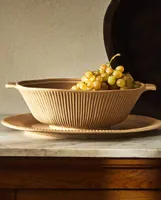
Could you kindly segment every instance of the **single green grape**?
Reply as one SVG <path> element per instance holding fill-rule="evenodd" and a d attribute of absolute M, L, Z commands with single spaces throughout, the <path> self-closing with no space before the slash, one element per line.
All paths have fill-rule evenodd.
<path fill-rule="evenodd" d="M 109 76 L 107 73 L 103 73 L 102 75 L 101 73 L 101 77 L 103 78 L 103 81 L 107 81 Z"/>
<path fill-rule="evenodd" d="M 118 78 L 117 79 L 122 77 L 122 72 L 117 70 L 114 70 L 112 75 L 116 77 L 114 78 Z"/>
<path fill-rule="evenodd" d="M 101 83 L 99 81 L 95 81 L 94 83 L 93 81 L 93 87 L 95 90 L 99 90 L 101 87 Z"/>
<path fill-rule="evenodd" d="M 91 71 L 87 71 L 85 74 L 86 78 L 90 79 L 88 78 L 92 77 L 93 73 Z"/>
<path fill-rule="evenodd" d="M 102 66 L 101 64 L 100 70 L 106 71 L 107 67 L 106 63 L 105 65 L 104 63 Z"/>
<path fill-rule="evenodd" d="M 80 85 L 80 89 L 83 90 L 87 90 L 87 85 L 83 83 Z"/>
<path fill-rule="evenodd" d="M 123 79 L 119 79 L 116 81 L 116 85 L 119 87 L 124 87 L 125 85 L 125 80 Z"/>
<path fill-rule="evenodd" d="M 87 80 L 86 76 L 82 76 L 81 81 L 85 83 L 86 83 L 88 79 Z"/>
<path fill-rule="evenodd" d="M 129 74 L 124 74 L 123 79 L 124 79 L 126 83 L 126 87 L 129 89 L 132 89 L 133 88 L 133 84 L 134 80 L 132 76 L 130 75 L 132 74 L 127 73 Z"/>
<path fill-rule="evenodd" d="M 80 86 L 82 83 L 80 80 L 77 84 L 77 88 L 79 88 L 80 90 Z"/>
<path fill-rule="evenodd" d="M 100 76 L 97 76 L 96 79 L 96 81 L 102 82 L 103 80 L 104 79 Z"/>
<path fill-rule="evenodd" d="M 84 82 L 87 84 L 90 82 L 92 82 L 88 79 Z"/>
<path fill-rule="evenodd" d="M 92 78 L 88 79 L 92 82 L 93 82 L 97 79 L 96 78 L 94 75 L 90 77 Z"/>
<path fill-rule="evenodd" d="M 74 87 L 73 85 L 71 89 L 75 91 L 80 89 L 76 86 L 78 85 L 74 85 Z"/>
<path fill-rule="evenodd" d="M 80 82 L 77 83 L 77 88 L 78 86 L 81 90 L 81 86 L 85 84 L 85 83 L 80 81 Z"/>
<path fill-rule="evenodd" d="M 92 89 L 93 89 L 93 82 L 88 82 L 87 84 L 87 88 Z"/>
<path fill-rule="evenodd" d="M 109 76 L 110 75 L 113 73 L 113 69 L 110 67 L 109 66 L 106 70 L 106 72 Z"/>
<path fill-rule="evenodd" d="M 106 73 L 105 72 L 105 70 L 100 69 L 99 72 L 100 70 L 100 74 Z"/>
<path fill-rule="evenodd" d="M 109 76 L 108 79 L 108 84 L 110 85 L 114 85 L 116 81 L 116 80 L 115 76 Z"/>
<path fill-rule="evenodd" d="M 121 66 L 117 66 L 116 69 L 117 70 L 122 72 L 123 74 L 124 70 L 124 67 L 120 65 Z"/>

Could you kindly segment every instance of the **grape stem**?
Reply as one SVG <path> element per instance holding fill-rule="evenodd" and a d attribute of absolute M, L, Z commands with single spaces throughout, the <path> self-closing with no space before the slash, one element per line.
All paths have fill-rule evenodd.
<path fill-rule="evenodd" d="M 114 59 L 119 56 L 121 56 L 121 54 L 119 53 L 113 56 L 108 64 L 108 65 L 112 67 L 111 64 Z"/>

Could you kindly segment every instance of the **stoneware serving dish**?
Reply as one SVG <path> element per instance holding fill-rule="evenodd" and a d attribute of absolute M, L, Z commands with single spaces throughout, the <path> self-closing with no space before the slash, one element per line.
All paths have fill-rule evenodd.
<path fill-rule="evenodd" d="M 142 83 L 140 88 L 135 89 L 121 90 L 113 90 L 91 91 L 73 91 L 69 89 L 80 80 L 78 79 L 68 78 L 60 79 L 49 79 L 35 80 L 23 81 L 15 83 L 10 83 L 6 84 L 6 88 L 15 88 L 20 92 L 24 99 L 27 105 L 35 119 L 42 123 L 50 125 L 54 125 L 66 127 L 82 128 L 95 129 L 103 129 L 119 123 L 125 120 L 128 116 L 142 93 L 148 90 L 156 90 L 156 86 L 152 84 L 144 84 Z"/>

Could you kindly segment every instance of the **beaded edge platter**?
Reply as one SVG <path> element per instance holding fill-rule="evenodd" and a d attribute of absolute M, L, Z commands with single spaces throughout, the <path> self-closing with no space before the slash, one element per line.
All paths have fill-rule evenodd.
<path fill-rule="evenodd" d="M 110 127 L 112 128 L 110 129 L 96 129 L 98 130 L 90 129 L 84 129 L 70 128 L 55 126 L 50 126 L 39 122 L 29 113 L 25 114 L 23 114 L 11 116 L 7 117 L 0 122 L 5 126 L 9 128 L 23 131 L 51 133 L 61 133 L 66 134 L 64 133 L 77 134 L 113 134 L 128 133 L 132 133 L 150 131 L 156 129 L 161 128 L 161 120 L 160 120 L 150 117 L 138 115 L 129 115 L 127 119 L 121 123 Z"/>

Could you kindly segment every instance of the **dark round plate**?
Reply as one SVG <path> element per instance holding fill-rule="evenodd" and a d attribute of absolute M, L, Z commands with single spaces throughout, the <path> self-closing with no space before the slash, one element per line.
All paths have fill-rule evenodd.
<path fill-rule="evenodd" d="M 142 95 L 131 113 L 145 115 L 161 119 L 161 90 L 160 92 L 161 84 L 161 1 L 159 0 L 152 1 L 150 0 L 143 1 L 139 0 L 112 0 L 111 3 L 107 9 L 104 20 L 104 41 L 107 54 L 110 59 L 113 55 L 117 53 L 121 53 L 123 55 L 115 60 L 114 65 L 121 64 L 125 66 L 126 72 L 130 72 L 136 80 L 146 83 L 154 83 L 157 87 L 157 92 L 147 92 Z"/>

